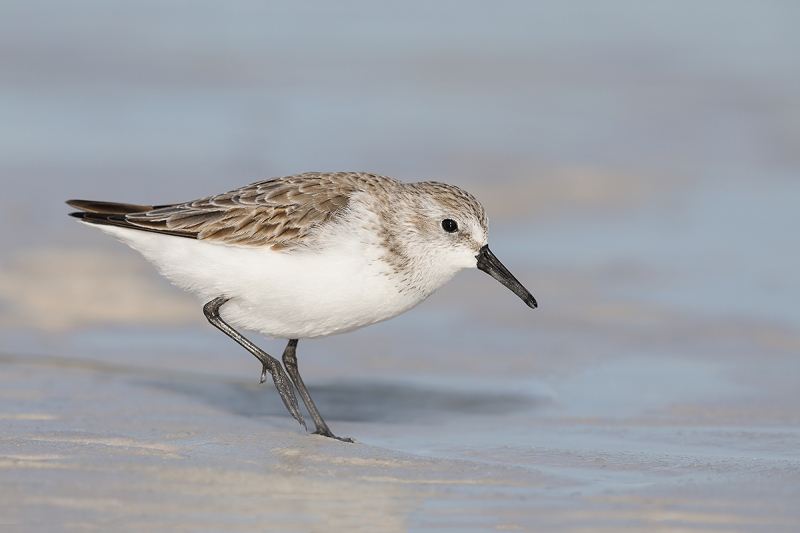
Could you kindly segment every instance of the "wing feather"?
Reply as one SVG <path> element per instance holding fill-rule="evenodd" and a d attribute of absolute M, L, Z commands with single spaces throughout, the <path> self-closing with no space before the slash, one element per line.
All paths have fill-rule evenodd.
<path fill-rule="evenodd" d="M 204 240 L 230 245 L 245 246 L 266 246 L 275 249 L 288 249 L 303 245 L 315 229 L 334 221 L 346 211 L 354 194 L 361 191 L 392 188 L 400 182 L 378 175 L 359 173 L 308 173 L 262 181 L 225 193 L 180 204 L 153 207 L 77 200 L 69 204 L 86 212 L 74 214 L 89 223 L 107 224 Z"/>

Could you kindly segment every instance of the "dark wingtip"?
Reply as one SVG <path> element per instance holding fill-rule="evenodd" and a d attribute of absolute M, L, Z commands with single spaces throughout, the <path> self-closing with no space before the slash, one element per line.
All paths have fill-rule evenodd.
<path fill-rule="evenodd" d="M 83 210 L 81 211 L 68 213 L 69 216 L 76 218 L 85 223 L 104 226 L 112 226 L 186 238 L 198 239 L 198 234 L 186 231 L 174 231 L 164 228 L 153 228 L 134 224 L 128 220 L 127 215 L 144 212 L 164 206 L 146 206 L 105 202 L 99 202 L 80 200 L 69 200 L 65 202 L 70 206 Z"/>
<path fill-rule="evenodd" d="M 153 206 L 112 202 L 96 201 L 73 199 L 69 199 L 65 203 L 72 207 L 88 213 L 93 213 L 109 215 L 122 215 L 145 212 L 152 210 Z"/>

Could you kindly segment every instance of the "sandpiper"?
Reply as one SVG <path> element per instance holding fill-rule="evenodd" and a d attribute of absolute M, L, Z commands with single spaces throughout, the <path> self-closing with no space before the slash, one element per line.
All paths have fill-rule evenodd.
<path fill-rule="evenodd" d="M 531 308 L 537 308 L 537 301 L 488 249 L 488 221 L 481 203 L 459 187 L 437 182 L 405 183 L 387 177 L 365 173 L 339 172 L 335 173 L 307 173 L 261 181 L 232 191 L 180 204 L 154 206 L 70 199 L 67 204 L 81 211 L 70 214 L 98 228 L 138 250 L 175 284 L 200 296 L 207 320 L 252 353 L 262 364 L 261 383 L 269 372 L 288 411 L 306 428 L 292 385 L 296 387 L 314 422 L 316 434 L 336 438 L 316 408 L 298 371 L 296 352 L 298 340 L 343 333 L 394 317 L 419 304 L 464 268 L 482 269 L 515 293 Z M 289 341 L 282 357 L 286 372 L 278 361 L 240 334 L 234 326 Z"/>

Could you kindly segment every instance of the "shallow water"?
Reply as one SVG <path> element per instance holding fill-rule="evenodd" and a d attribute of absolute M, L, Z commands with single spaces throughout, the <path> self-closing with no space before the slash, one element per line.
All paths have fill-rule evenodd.
<path fill-rule="evenodd" d="M 180 2 L 91 4 L 5 2 L 0 8 L 0 245 L 0 525 L 11 531 L 157 530 L 570 531 L 604 530 L 793 531 L 800 525 L 800 388 L 800 276 L 800 156 L 800 36 L 795 3 L 553 4 L 413 3 L 392 7 L 354 2 L 332 4 L 202 3 L 188 10 Z M 204 322 L 197 302 L 161 281 L 135 252 L 67 219 L 64 199 L 82 197 L 145 203 L 189 200 L 277 174 L 342 169 L 375 171 L 408 181 L 432 178 L 464 186 L 484 202 L 491 221 L 491 247 L 542 304 L 534 312 L 480 271 L 464 272 L 418 308 L 398 318 L 343 336 L 301 342 L 298 354 L 308 388 L 334 431 L 359 441 L 351 446 L 308 435 L 288 416 L 275 391 L 257 383 L 261 367 L 233 343 Z M 273 355 L 282 352 L 284 340 L 258 340 Z"/>

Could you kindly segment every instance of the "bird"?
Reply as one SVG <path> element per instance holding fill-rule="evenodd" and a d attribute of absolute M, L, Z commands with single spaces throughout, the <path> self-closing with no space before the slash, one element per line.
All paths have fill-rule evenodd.
<path fill-rule="evenodd" d="M 71 199 L 65 203 L 78 210 L 68 214 L 115 237 L 142 254 L 172 283 L 199 296 L 207 320 L 255 356 L 262 363 L 261 382 L 270 374 L 288 412 L 308 431 L 295 394 L 295 387 L 315 425 L 315 434 L 349 442 L 354 440 L 334 435 L 316 407 L 300 375 L 296 356 L 298 340 L 344 333 L 395 317 L 413 308 L 464 269 L 479 268 L 516 294 L 530 309 L 539 306 L 532 295 L 491 252 L 488 245 L 488 219 L 481 203 L 460 187 L 433 181 L 410 183 L 375 174 L 356 172 L 310 172 L 260 181 L 228 192 L 183 203 L 163 205 L 147 205 Z M 281 359 L 284 365 L 241 334 L 237 328 L 289 340 Z"/>

